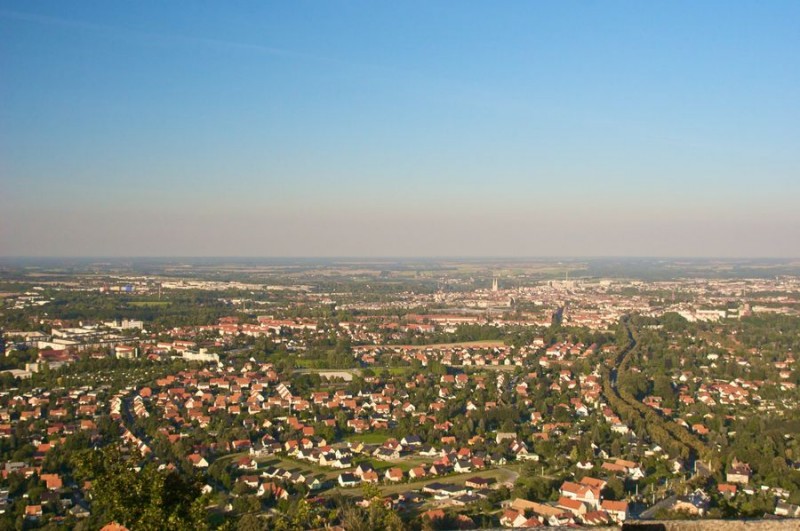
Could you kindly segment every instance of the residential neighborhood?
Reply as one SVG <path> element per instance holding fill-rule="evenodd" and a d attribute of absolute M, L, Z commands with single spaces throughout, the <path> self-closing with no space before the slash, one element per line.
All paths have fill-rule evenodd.
<path fill-rule="evenodd" d="M 618 525 L 648 518 L 790 517 L 797 514 L 800 447 L 794 427 L 798 406 L 796 346 L 800 284 L 796 279 L 651 283 L 622 281 L 547 281 L 505 290 L 495 278 L 489 288 L 403 292 L 377 303 L 368 291 L 337 292 L 204 283 L 178 285 L 141 278 L 124 278 L 130 289 L 112 290 L 106 282 L 78 277 L 77 287 L 56 282 L 36 291 L 52 302 L 22 309 L 15 294 L 6 295 L 4 316 L 20 328 L 4 327 L 4 386 L 0 393 L 0 447 L 3 457 L 3 518 L 35 528 L 48 522 L 97 522 L 105 503 L 102 476 L 86 464 L 88 449 L 117 452 L 127 470 L 171 475 L 195 482 L 207 523 L 254 516 L 277 525 L 301 503 L 312 516 L 332 509 L 346 520 L 342 499 L 363 511 L 378 500 L 387 518 L 399 517 L 403 525 L 448 528 Z M 192 325 L 182 317 L 186 304 L 200 305 L 205 313 Z M 711 319 L 700 309 L 722 305 L 728 308 Z M 251 290 L 249 299 L 229 297 L 236 289 Z M 97 311 L 106 304 L 116 316 Z M 157 315 L 170 307 L 182 313 Z"/>

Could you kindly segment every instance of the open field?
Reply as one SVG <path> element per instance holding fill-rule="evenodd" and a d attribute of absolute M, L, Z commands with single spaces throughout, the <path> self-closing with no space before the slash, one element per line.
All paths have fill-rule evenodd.
<path fill-rule="evenodd" d="M 390 436 L 378 433 L 365 433 L 363 434 L 358 434 L 349 436 L 343 440 L 346 442 L 351 442 L 353 443 L 362 442 L 366 444 L 381 444 L 386 441 Z"/>
<path fill-rule="evenodd" d="M 393 375 L 406 375 L 418 372 L 418 370 L 413 367 L 409 366 L 403 366 L 399 367 L 394 367 L 382 368 L 377 372 L 382 372 L 386 370 Z"/>

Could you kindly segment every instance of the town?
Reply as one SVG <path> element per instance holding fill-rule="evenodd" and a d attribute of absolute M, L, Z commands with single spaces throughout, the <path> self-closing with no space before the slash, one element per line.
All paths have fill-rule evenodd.
<path fill-rule="evenodd" d="M 623 522 L 691 518 L 796 518 L 800 516 L 800 373 L 800 276 L 789 274 L 746 276 L 710 271 L 657 278 L 591 275 L 583 264 L 466 262 L 458 264 L 329 263 L 233 267 L 201 264 L 190 267 L 86 264 L 66 272 L 6 263 L 1 272 L 3 344 L 0 398 L 0 527 L 33 529 L 56 525 L 92 530 L 114 522 L 136 530 L 163 519 L 179 528 L 306 529 L 340 525 L 346 529 L 428 529 L 619 525 Z"/>

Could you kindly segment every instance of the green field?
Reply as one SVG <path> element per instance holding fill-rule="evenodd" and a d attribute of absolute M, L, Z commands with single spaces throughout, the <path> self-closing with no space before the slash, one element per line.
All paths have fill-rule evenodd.
<path fill-rule="evenodd" d="M 366 444 L 381 444 L 388 440 L 389 436 L 384 434 L 376 433 L 367 433 L 363 434 L 358 434 L 350 436 L 344 439 L 345 442 L 349 442 L 353 443 L 362 442 Z"/>
<path fill-rule="evenodd" d="M 375 372 L 383 372 L 383 370 L 388 370 L 389 373 L 393 375 L 404 375 L 416 372 L 419 370 L 412 367 L 390 367 L 387 369 L 383 369 Z"/>

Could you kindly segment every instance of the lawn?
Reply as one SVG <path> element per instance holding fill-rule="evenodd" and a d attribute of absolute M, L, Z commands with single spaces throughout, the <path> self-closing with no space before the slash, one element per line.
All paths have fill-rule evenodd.
<path fill-rule="evenodd" d="M 362 442 L 366 444 L 381 444 L 388 440 L 389 436 L 384 434 L 376 433 L 366 433 L 362 434 L 358 434 L 350 436 L 344 439 L 345 442 L 349 442 L 354 443 Z"/>
<path fill-rule="evenodd" d="M 384 368 L 375 371 L 379 373 L 385 371 L 383 370 L 388 370 L 389 373 L 394 376 L 403 375 L 408 375 L 415 372 L 418 372 L 419 370 L 409 366 L 407 367 L 394 367 Z"/>

